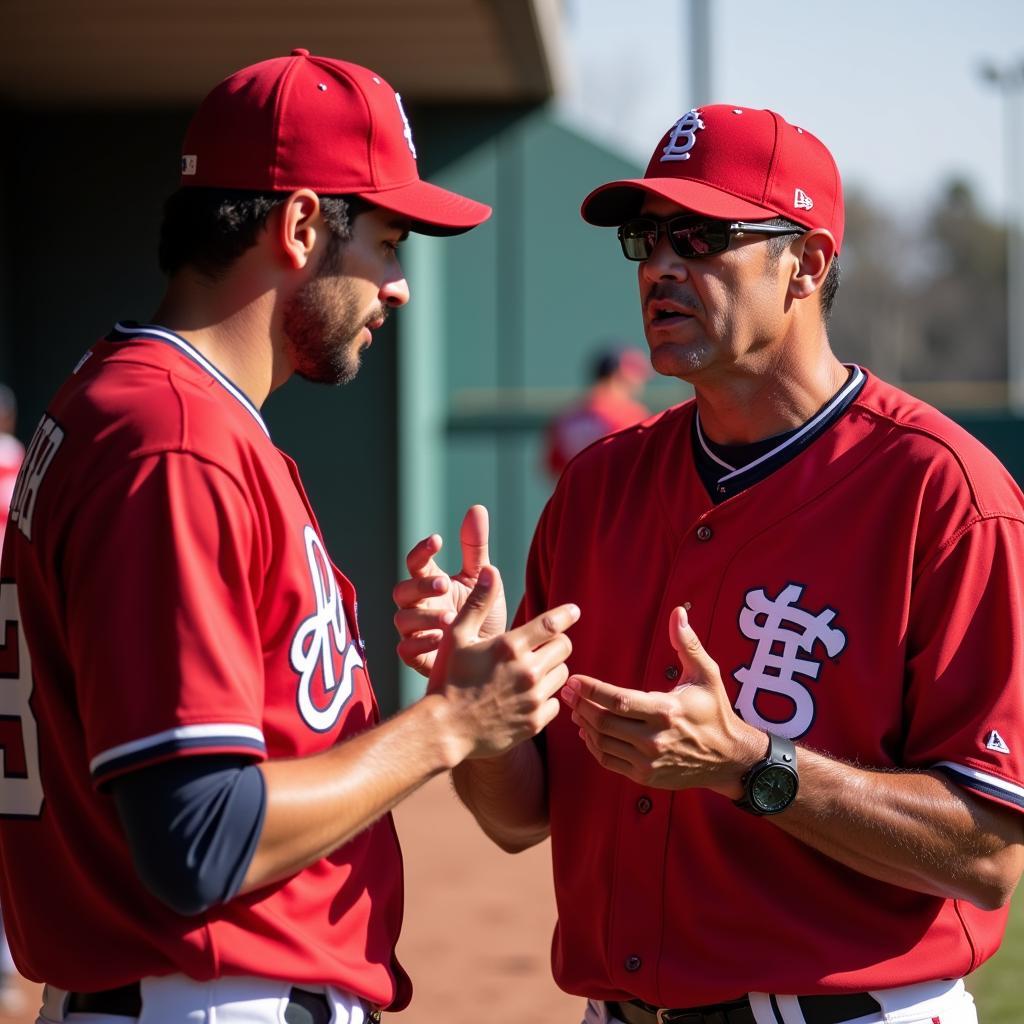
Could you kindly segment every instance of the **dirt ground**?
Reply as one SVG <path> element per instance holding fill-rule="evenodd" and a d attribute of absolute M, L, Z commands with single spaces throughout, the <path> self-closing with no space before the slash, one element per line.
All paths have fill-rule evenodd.
<path fill-rule="evenodd" d="M 404 851 L 406 871 L 406 916 L 398 954 L 414 980 L 415 994 L 410 1008 L 399 1015 L 385 1015 L 398 1024 L 577 1024 L 582 1018 L 582 1001 L 558 991 L 549 974 L 549 946 L 555 915 L 550 876 L 548 843 L 515 857 L 504 854 L 486 839 L 453 795 L 446 776 L 429 783 L 397 809 L 395 816 Z M 6 1013 L 0 1003 L 0 1024 L 32 1024 L 39 1004 L 39 987 L 23 982 L 24 1007 L 21 1013 Z"/>

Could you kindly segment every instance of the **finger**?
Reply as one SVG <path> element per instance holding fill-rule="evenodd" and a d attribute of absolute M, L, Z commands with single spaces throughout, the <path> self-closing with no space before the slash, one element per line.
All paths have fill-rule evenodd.
<path fill-rule="evenodd" d="M 437 534 L 433 534 L 419 542 L 410 550 L 406 557 L 406 563 L 408 570 L 412 576 L 416 577 L 439 574 L 441 571 L 434 561 L 434 556 L 441 550 L 443 542 L 441 536 Z"/>
<path fill-rule="evenodd" d="M 510 636 L 532 649 L 535 649 L 572 626 L 580 617 L 580 609 L 575 604 L 567 603 L 548 610 L 510 632 Z"/>
<path fill-rule="evenodd" d="M 557 635 L 536 649 L 534 653 L 534 667 L 539 671 L 545 674 L 549 673 L 558 666 L 564 667 L 564 662 L 572 652 L 572 644 L 567 635 L 563 633 Z M 566 669 L 566 679 L 569 673 Z"/>
<path fill-rule="evenodd" d="M 587 700 L 581 700 L 573 709 L 573 720 L 593 734 L 611 737 L 635 747 L 646 737 L 650 737 L 652 732 L 649 722 L 622 716 Z"/>
<path fill-rule="evenodd" d="M 547 727 L 557 717 L 561 710 L 561 705 L 557 698 L 553 697 L 546 701 L 540 708 L 538 716 L 542 723 L 541 728 L 538 732 Z"/>
<path fill-rule="evenodd" d="M 455 614 L 450 610 L 426 608 L 413 608 L 399 610 L 394 616 L 394 624 L 401 637 L 409 637 L 416 633 L 427 630 L 440 632 L 455 619 Z"/>
<path fill-rule="evenodd" d="M 426 631 L 413 637 L 404 638 L 396 647 L 397 652 L 402 661 L 409 665 L 423 655 L 436 651 L 439 647 L 444 635 L 442 631 Z"/>
<path fill-rule="evenodd" d="M 559 664 L 546 673 L 537 685 L 537 692 L 547 699 L 555 698 L 558 705 L 556 695 L 564 684 L 568 674 L 568 668 L 563 664 Z"/>
<path fill-rule="evenodd" d="M 469 579 L 476 579 L 482 566 L 489 564 L 489 518 L 487 508 L 482 505 L 473 505 L 467 510 L 460 529 L 460 541 L 462 552 L 462 574 Z"/>
<path fill-rule="evenodd" d="M 644 692 L 615 686 L 592 677 L 576 673 L 569 678 L 562 692 L 562 698 L 570 707 L 575 708 L 584 701 L 589 701 L 622 717 L 642 721 L 646 720 L 652 709 L 652 696 Z"/>
<path fill-rule="evenodd" d="M 671 613 L 669 626 L 670 640 L 675 650 L 687 680 L 708 683 L 719 678 L 718 665 L 707 653 L 689 622 L 687 611 L 684 607 L 675 607 Z"/>
<path fill-rule="evenodd" d="M 496 599 L 501 587 L 500 576 L 496 568 L 488 565 L 481 568 L 474 587 L 466 599 L 465 603 L 452 624 L 451 629 L 456 639 L 463 643 L 471 643 L 477 638 L 484 621 Z"/>
<path fill-rule="evenodd" d="M 395 605 L 401 609 L 413 608 L 426 599 L 438 596 L 447 592 L 450 586 L 450 581 L 448 576 L 442 573 L 438 575 L 412 578 L 400 581 L 393 589 L 392 595 Z"/>
<path fill-rule="evenodd" d="M 626 776 L 632 777 L 635 770 L 633 763 L 626 757 L 621 757 L 615 752 L 603 749 L 597 744 L 595 737 L 582 727 L 579 732 L 581 738 L 594 758 L 602 767 Z"/>

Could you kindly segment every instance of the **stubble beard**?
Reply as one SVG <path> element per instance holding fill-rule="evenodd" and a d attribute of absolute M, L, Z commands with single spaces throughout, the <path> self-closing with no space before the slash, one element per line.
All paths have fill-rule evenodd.
<path fill-rule="evenodd" d="M 357 338 L 369 323 L 386 317 L 387 308 L 379 305 L 369 313 L 360 310 L 357 289 L 343 274 L 340 246 L 326 252 L 315 277 L 302 286 L 289 301 L 284 313 L 284 329 L 296 374 L 309 381 L 335 386 L 347 384 L 356 376 L 360 368 L 362 347 Z"/>

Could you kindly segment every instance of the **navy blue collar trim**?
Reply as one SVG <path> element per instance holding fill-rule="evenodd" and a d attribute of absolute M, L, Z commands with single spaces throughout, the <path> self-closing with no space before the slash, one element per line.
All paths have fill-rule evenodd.
<path fill-rule="evenodd" d="M 124 341 L 139 337 L 151 338 L 173 346 L 188 358 L 201 367 L 243 406 L 269 438 L 270 433 L 258 409 L 240 388 L 236 385 L 199 351 L 181 336 L 165 328 L 155 325 L 140 325 L 130 321 L 117 322 L 106 340 L 113 342 Z"/>
<path fill-rule="evenodd" d="M 692 446 L 697 470 L 712 500 L 717 504 L 763 479 L 791 460 L 839 419 L 860 393 L 866 381 L 866 375 L 860 367 L 851 365 L 848 379 L 835 395 L 813 416 L 801 426 L 778 436 L 777 443 L 764 450 L 762 445 L 721 446 L 710 443 L 703 433 L 698 413 L 693 417 Z"/>

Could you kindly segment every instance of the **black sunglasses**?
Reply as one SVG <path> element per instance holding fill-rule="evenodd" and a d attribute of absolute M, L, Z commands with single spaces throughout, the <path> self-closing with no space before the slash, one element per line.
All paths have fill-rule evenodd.
<path fill-rule="evenodd" d="M 649 217 L 635 217 L 618 227 L 618 236 L 624 257 L 632 261 L 644 261 L 650 258 L 657 244 L 660 232 L 663 227 L 674 252 L 682 258 L 698 258 L 718 254 L 728 250 L 733 236 L 740 237 L 746 233 L 776 236 L 806 233 L 804 228 L 755 222 L 733 222 L 690 215 L 681 215 L 662 220 Z"/>

